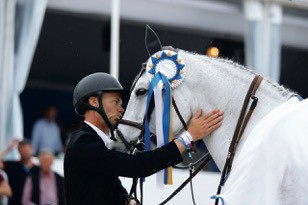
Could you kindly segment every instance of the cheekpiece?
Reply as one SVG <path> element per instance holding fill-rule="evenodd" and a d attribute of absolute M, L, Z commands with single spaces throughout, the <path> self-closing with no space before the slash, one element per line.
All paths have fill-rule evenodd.
<path fill-rule="evenodd" d="M 149 77 L 150 81 L 158 71 L 159 72 L 165 76 L 168 80 L 170 85 L 173 89 L 180 85 L 183 81 L 185 77 L 186 73 L 185 63 L 183 59 L 176 52 L 168 50 L 165 50 L 157 52 L 155 54 L 150 57 L 146 65 L 147 75 Z"/>

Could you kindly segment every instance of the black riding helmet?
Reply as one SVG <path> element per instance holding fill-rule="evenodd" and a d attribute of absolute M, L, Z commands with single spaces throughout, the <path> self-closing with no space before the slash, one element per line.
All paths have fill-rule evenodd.
<path fill-rule="evenodd" d="M 112 136 L 113 138 L 113 129 L 105 113 L 102 103 L 102 96 L 104 92 L 119 92 L 121 95 L 122 101 L 128 101 L 130 94 L 129 90 L 123 89 L 119 81 L 109 74 L 101 72 L 97 72 L 89 75 L 80 80 L 80 81 L 76 86 L 74 90 L 73 97 L 73 103 L 75 111 L 78 115 L 83 116 L 86 110 L 94 110 L 98 112 L 103 118 L 107 125 L 111 131 Z M 92 96 L 97 96 L 99 103 L 99 107 L 94 107 L 88 104 L 88 99 Z"/>

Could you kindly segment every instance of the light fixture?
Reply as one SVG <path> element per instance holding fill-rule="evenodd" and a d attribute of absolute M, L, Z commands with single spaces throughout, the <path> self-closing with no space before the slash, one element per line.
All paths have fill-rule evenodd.
<path fill-rule="evenodd" d="M 217 58 L 219 55 L 219 49 L 215 46 L 210 46 L 207 50 L 206 52 L 208 56 L 215 58 Z"/>

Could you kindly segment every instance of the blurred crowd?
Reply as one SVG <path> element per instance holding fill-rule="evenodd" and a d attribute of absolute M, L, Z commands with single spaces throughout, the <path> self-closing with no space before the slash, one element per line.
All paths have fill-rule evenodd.
<path fill-rule="evenodd" d="M 52 167 L 55 157 L 63 159 L 66 148 L 66 139 L 61 138 L 61 131 L 55 120 L 57 116 L 57 108 L 54 106 L 48 106 L 43 113 L 43 116 L 35 122 L 34 122 L 30 138 L 25 138 L 20 140 L 13 138 L 9 144 L 2 150 L 0 150 L 0 205 L 60 205 L 64 204 L 64 197 L 63 176 L 52 170 Z M 5 156 L 14 149 L 17 149 L 19 154 L 19 160 L 6 160 Z M 218 170 L 214 162 L 203 169 L 210 171 L 218 171 Z M 200 142 L 200 145 L 197 145 L 198 153 L 203 153 L 207 150 L 203 143 Z M 69 136 L 71 132 L 78 129 L 79 124 L 70 131 L 65 136 Z M 184 158 L 183 164 L 189 164 L 191 161 Z M 200 157 L 196 155 L 196 160 Z"/>
<path fill-rule="evenodd" d="M 60 129 L 55 120 L 57 115 L 57 108 L 54 106 L 50 106 L 45 109 L 43 116 L 35 122 L 32 129 L 31 136 L 29 139 L 18 140 L 14 138 L 12 140 L 4 149 L 0 151 L 0 205 L 47 205 L 64 204 L 63 176 L 62 176 L 52 170 L 52 167 L 55 157 L 61 157 L 65 150 L 65 142 L 62 141 Z M 6 155 L 14 149 L 17 149 L 19 154 L 19 160 L 5 160 Z"/>

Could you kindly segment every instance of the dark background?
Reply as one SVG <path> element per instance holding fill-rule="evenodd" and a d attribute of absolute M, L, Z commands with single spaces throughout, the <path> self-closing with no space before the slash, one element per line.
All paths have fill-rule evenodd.
<path fill-rule="evenodd" d="M 39 40 L 31 68 L 26 88 L 21 95 L 21 99 L 24 118 L 24 127 L 25 137 L 30 138 L 31 131 L 34 121 L 40 117 L 42 109 L 48 105 L 56 105 L 58 109 L 58 116 L 57 121 L 62 129 L 63 140 L 65 140 L 67 133 L 76 128 L 81 120 L 74 112 L 72 102 L 72 94 L 74 87 L 81 78 L 93 72 L 109 72 L 110 38 L 110 21 L 108 17 L 98 19 L 93 16 L 83 16 L 71 14 L 70 15 L 48 10 L 45 16 Z M 210 45 L 216 45 L 220 50 L 220 56 L 231 59 L 239 63 L 244 64 L 244 48 L 243 39 L 235 36 L 231 36 L 208 32 L 208 33 L 184 29 L 165 27 L 158 25 L 149 25 L 156 31 L 163 45 L 172 45 L 173 47 L 204 54 Z M 120 81 L 125 88 L 129 88 L 141 65 L 148 57 L 144 44 L 145 23 L 136 23 L 122 20 L 120 30 Z M 283 47 L 281 54 L 281 84 L 282 84 L 300 93 L 304 98 L 308 97 L 308 89 L 306 81 L 308 74 L 308 51 L 289 47 Z"/>

